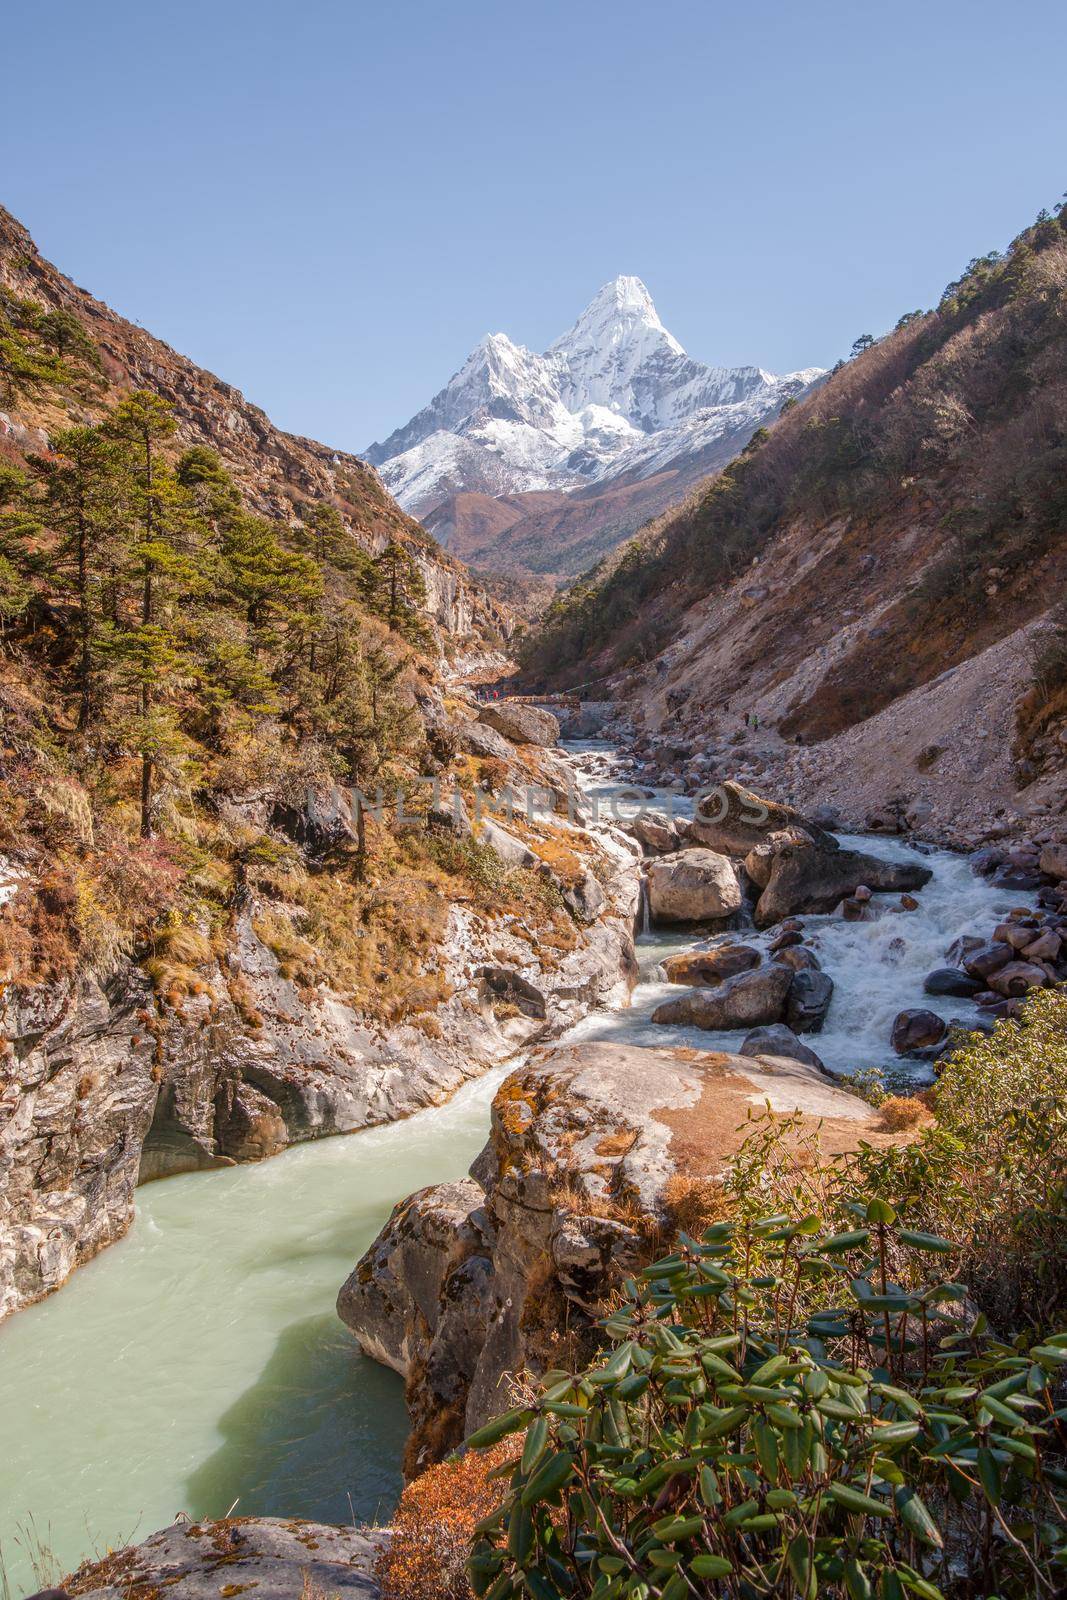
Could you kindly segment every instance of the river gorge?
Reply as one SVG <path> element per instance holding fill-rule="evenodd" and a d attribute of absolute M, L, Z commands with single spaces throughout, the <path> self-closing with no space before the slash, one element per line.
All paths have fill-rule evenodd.
<path fill-rule="evenodd" d="M 498 1067 L 462 1087 L 448 1103 L 379 1128 L 302 1145 L 264 1162 L 178 1176 L 140 1188 L 135 1225 L 127 1237 L 77 1272 L 61 1292 L 13 1317 L 0 1330 L 0 1413 L 5 1421 L 0 1483 L 3 1571 L 13 1598 L 53 1580 L 88 1556 L 144 1536 L 184 1510 L 192 1517 L 292 1514 L 340 1524 L 388 1519 L 402 1484 L 400 1465 L 407 1430 L 402 1381 L 363 1355 L 333 1309 L 339 1287 L 400 1200 L 413 1190 L 462 1177 L 486 1140 L 492 1097 L 509 1068 Z M 893 839 L 841 838 L 892 862 L 921 860 L 933 875 L 912 911 L 898 911 L 884 895 L 869 918 L 851 923 L 831 914 L 805 917 L 805 936 L 836 988 L 824 1028 L 812 1042 L 835 1075 L 889 1064 L 892 1020 L 903 1007 L 926 1005 L 947 1019 L 974 1017 L 971 1001 L 922 995 L 923 979 L 961 935 L 988 935 L 1000 917 L 1033 897 L 992 886 L 958 855 Z M 628 1008 L 592 1012 L 572 1028 L 563 1042 L 606 1040 L 642 1048 L 668 1045 L 737 1050 L 744 1035 L 652 1024 L 654 1007 L 684 991 L 665 981 L 661 962 L 697 943 L 693 932 L 657 929 L 639 934 L 641 977 Z M 586 795 L 609 795 L 619 784 L 611 749 L 586 742 L 568 750 Z M 895 1071 L 928 1080 L 928 1065 L 895 1061 Z M 744 941 L 764 950 L 776 932 L 745 930 Z M 675 815 L 691 814 L 691 804 L 672 796 Z"/>

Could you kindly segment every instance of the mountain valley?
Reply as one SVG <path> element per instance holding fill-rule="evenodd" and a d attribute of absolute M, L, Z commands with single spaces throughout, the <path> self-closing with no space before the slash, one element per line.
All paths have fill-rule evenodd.
<path fill-rule="evenodd" d="M 705 367 L 666 332 L 640 279 L 616 278 L 542 356 L 492 334 L 413 421 L 360 457 L 279 430 L 242 394 L 75 287 L 0 210 L 0 1413 L 0 1592 L 42 1600 L 226 1600 L 248 1589 L 268 1600 L 782 1600 L 1053 1595 L 1066 1562 L 1061 1394 L 1067 1303 L 1062 1227 L 1067 1197 L 1067 209 L 1039 220 L 831 373 Z"/>

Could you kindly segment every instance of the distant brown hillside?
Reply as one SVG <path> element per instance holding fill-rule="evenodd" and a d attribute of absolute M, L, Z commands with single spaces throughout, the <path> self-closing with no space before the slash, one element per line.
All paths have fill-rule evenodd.
<path fill-rule="evenodd" d="M 734 458 L 747 442 L 753 429 L 748 426 L 723 435 L 714 445 L 675 460 L 661 471 L 644 478 L 625 472 L 584 489 L 569 491 L 535 491 L 498 497 L 469 491 L 453 494 L 423 517 L 424 526 L 448 549 L 477 570 L 540 578 L 560 587 L 589 570 L 653 518 L 679 505 L 694 487 Z"/>

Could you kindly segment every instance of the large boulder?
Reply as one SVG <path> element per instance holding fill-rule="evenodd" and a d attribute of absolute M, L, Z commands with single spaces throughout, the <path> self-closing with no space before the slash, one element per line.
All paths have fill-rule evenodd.
<path fill-rule="evenodd" d="M 490 1141 L 472 1167 L 475 1183 L 445 1185 L 440 1200 L 431 1189 L 400 1205 L 348 1279 L 339 1297 L 339 1312 L 367 1354 L 404 1372 L 414 1427 L 407 1463 L 413 1468 L 428 1464 L 509 1403 L 511 1374 L 558 1365 L 562 1328 L 575 1361 L 592 1348 L 594 1322 L 624 1273 L 648 1258 L 655 1237 L 674 1228 L 679 1196 L 702 1193 L 722 1172 L 747 1135 L 749 1111 L 769 1103 L 773 1112 L 819 1123 L 822 1146 L 829 1153 L 898 1141 L 869 1104 L 832 1084 L 813 1065 L 777 1056 L 755 1057 L 587 1041 L 548 1050 L 506 1079 L 494 1098 Z"/>
<path fill-rule="evenodd" d="M 515 744 L 528 744 L 548 747 L 557 744 L 561 733 L 559 723 L 551 713 L 538 706 L 515 701 L 501 701 L 484 706 L 479 713 L 479 720 Z"/>
<path fill-rule="evenodd" d="M 745 857 L 772 834 L 797 828 L 828 850 L 837 849 L 837 842 L 831 834 L 790 806 L 761 797 L 733 780 L 727 780 L 698 800 L 689 830 L 690 837 L 698 843 L 730 855 Z"/>
<path fill-rule="evenodd" d="M 711 850 L 696 848 L 657 858 L 648 868 L 649 910 L 654 921 L 670 923 L 704 922 L 720 920 L 737 912 L 744 901 L 736 870 L 725 856 Z"/>
<path fill-rule="evenodd" d="M 514 754 L 513 747 L 504 736 L 493 727 L 482 721 L 466 721 L 458 725 L 457 736 L 459 748 L 466 753 L 485 759 L 509 760 Z"/>
<path fill-rule="evenodd" d="M 754 1029 L 747 1035 L 740 1048 L 739 1054 L 746 1057 L 757 1057 L 766 1056 L 795 1060 L 825 1072 L 824 1064 L 817 1054 L 802 1042 L 791 1028 L 784 1024 L 775 1024 Z"/>
<path fill-rule="evenodd" d="M 485 817 L 480 822 L 477 829 L 477 835 L 480 842 L 488 846 L 506 866 L 532 869 L 537 867 L 539 858 L 523 841 L 502 827 L 491 818 Z"/>
<path fill-rule="evenodd" d="M 359 791 L 348 790 L 336 784 L 329 784 L 319 789 L 308 788 L 302 804 L 274 803 L 269 814 L 269 826 L 284 833 L 311 856 L 323 855 L 339 847 L 356 843 L 358 835 L 354 796 Z M 367 805 L 372 804 L 372 797 L 368 796 Z"/>
<path fill-rule="evenodd" d="M 383 1530 L 321 1524 L 296 1518 L 241 1517 L 229 1520 L 194 1522 L 185 1517 L 139 1543 L 86 1563 L 59 1588 L 44 1592 L 56 1597 L 72 1594 L 97 1600 L 118 1600 L 122 1597 L 167 1595 L 168 1600 L 214 1600 L 247 1592 L 258 1600 L 297 1600 L 302 1595 L 374 1600 L 381 1592 L 373 1569 L 389 1535 Z"/>
<path fill-rule="evenodd" d="M 775 857 L 788 845 L 801 845 L 815 843 L 813 837 L 797 826 L 770 833 L 750 850 L 744 860 L 745 871 L 755 887 L 762 891 L 768 885 Z"/>
<path fill-rule="evenodd" d="M 738 975 L 714 988 L 701 988 L 665 1002 L 655 1009 L 650 1020 L 657 1025 L 686 1025 L 714 1031 L 721 1031 L 774 1023 L 782 1020 L 794 975 L 789 969 L 774 962 Z"/>
<path fill-rule="evenodd" d="M 759 926 L 768 926 L 798 912 L 824 913 L 832 911 L 837 904 L 864 885 L 875 891 L 897 892 L 922 888 L 932 877 L 930 869 L 917 862 L 888 862 L 864 852 L 836 848 L 831 850 L 815 845 L 787 845 L 774 857 L 769 879 L 756 907 L 755 919 Z"/>
<path fill-rule="evenodd" d="M 640 814 L 626 825 L 626 830 L 633 835 L 650 854 L 668 854 L 679 850 L 681 839 L 675 822 L 662 811 L 647 811 Z"/>
<path fill-rule="evenodd" d="M 712 987 L 760 965 L 761 955 L 753 946 L 727 944 L 705 951 L 696 950 L 669 957 L 663 964 L 667 981 L 676 984 Z"/>

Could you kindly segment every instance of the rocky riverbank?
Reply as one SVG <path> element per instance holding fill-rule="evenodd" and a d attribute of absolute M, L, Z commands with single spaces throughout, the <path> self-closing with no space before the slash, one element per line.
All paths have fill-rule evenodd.
<path fill-rule="evenodd" d="M 338 1312 L 367 1352 L 405 1376 L 413 1426 L 406 1464 L 415 1473 L 508 1404 L 510 1376 L 568 1363 L 588 1341 L 590 1323 L 621 1272 L 634 1267 L 717 1175 L 740 1145 L 748 1112 L 769 1103 L 775 1112 L 822 1120 L 825 1147 L 832 1150 L 885 1139 L 876 1110 L 802 1063 L 770 1055 L 747 1057 L 682 1049 L 650 1050 L 593 1043 L 555 1046 L 508 1078 L 494 1099 L 490 1139 L 466 1180 L 421 1191 L 402 1202 L 339 1293 Z"/>
<path fill-rule="evenodd" d="M 835 987 L 818 960 L 819 928 L 885 924 L 916 915 L 933 872 L 918 852 L 845 849 L 822 822 L 728 781 L 699 799 L 689 815 L 645 812 L 627 826 L 642 843 L 651 924 L 690 930 L 690 949 L 669 957 L 662 974 L 682 991 L 649 1011 L 649 1020 L 664 1042 L 575 1036 L 539 1055 L 505 1082 L 494 1100 L 491 1139 L 466 1180 L 421 1191 L 402 1203 L 340 1291 L 338 1311 L 368 1353 L 404 1375 L 413 1426 L 407 1466 L 417 1472 L 507 1403 L 511 1375 L 568 1363 L 577 1355 L 612 1284 L 677 1223 L 695 1192 L 709 1192 L 740 1144 L 751 1107 L 820 1120 L 825 1148 L 841 1149 L 911 1136 L 826 1075 L 818 1053 L 797 1035 L 817 1035 L 824 1025 Z M 1040 890 L 1044 906 L 1016 904 L 995 927 L 979 929 L 944 953 L 954 981 L 938 990 L 936 971 L 929 974 L 928 992 L 981 1002 L 986 1011 L 959 1020 L 964 1029 L 1014 1014 L 1029 987 L 1063 983 L 1067 872 L 1057 848 L 991 850 L 975 858 L 966 878 L 987 877 L 1008 895 Z M 918 1006 L 899 1012 L 881 1048 L 918 1061 L 934 1061 L 951 1039 L 947 1021 Z M 692 1048 L 693 1032 L 745 1036 L 734 1049 Z M 769 931 L 759 949 L 745 939 L 745 920 Z M 862 996 L 863 970 L 848 975 Z"/>

